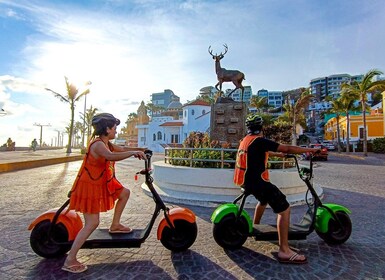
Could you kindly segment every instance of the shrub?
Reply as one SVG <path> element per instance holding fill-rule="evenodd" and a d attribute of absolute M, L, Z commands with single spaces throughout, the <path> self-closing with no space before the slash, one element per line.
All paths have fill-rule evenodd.
<path fill-rule="evenodd" d="M 211 141 L 207 133 L 197 132 L 191 132 L 184 142 L 183 144 L 184 148 L 202 148 L 202 150 L 196 150 L 193 151 L 181 149 L 175 149 L 171 150 L 169 155 L 172 159 L 168 159 L 168 163 L 178 166 L 190 166 L 190 160 L 191 156 L 195 159 L 191 162 L 192 167 L 215 168 L 221 168 L 221 150 L 203 150 L 204 148 L 221 149 L 229 149 L 231 145 L 228 143 L 221 143 L 218 141 Z M 279 135 L 275 138 L 278 141 L 290 141 L 290 130 L 285 126 L 271 126 Z M 224 162 L 224 168 L 235 168 L 236 151 L 225 151 L 223 157 L 224 161 L 235 161 L 233 162 Z M 281 169 L 283 163 L 269 163 L 267 168 L 274 169 Z M 293 162 L 285 161 L 285 168 L 291 167 L 293 166 Z M 281 158 L 272 158 L 271 161 L 281 161 Z M 198 160 L 202 158 L 202 161 Z"/>
<path fill-rule="evenodd" d="M 378 153 L 385 153 L 385 137 L 383 138 L 377 138 L 373 140 L 372 146 L 373 152 Z"/>

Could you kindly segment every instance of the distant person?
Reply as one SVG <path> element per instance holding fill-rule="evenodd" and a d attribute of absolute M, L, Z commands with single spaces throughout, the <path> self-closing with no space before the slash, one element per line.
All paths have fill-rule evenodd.
<path fill-rule="evenodd" d="M 302 264 L 307 262 L 306 257 L 295 252 L 288 246 L 288 235 L 290 220 L 290 206 L 284 194 L 274 185 L 269 180 L 269 173 L 267 167 L 267 162 L 269 154 L 283 157 L 286 153 L 297 154 L 308 152 L 314 153 L 319 151 L 315 148 L 310 148 L 280 144 L 263 137 L 262 127 L 263 119 L 258 115 L 254 114 L 247 117 L 246 122 L 247 134 L 241 141 L 237 153 L 234 177 L 234 183 L 239 186 L 243 187 L 247 192 L 253 194 L 259 202 L 255 208 L 254 219 L 255 225 L 259 223 L 268 203 L 277 215 L 277 226 L 279 241 L 278 261 L 282 263 L 289 263 Z"/>
<path fill-rule="evenodd" d="M 12 151 L 16 150 L 15 149 L 15 142 L 9 137 L 7 140 L 7 150 Z"/>
<path fill-rule="evenodd" d="M 92 125 L 94 130 L 89 144 L 87 153 L 76 179 L 70 192 L 70 201 L 69 208 L 84 214 L 84 226 L 77 235 L 65 261 L 62 269 L 74 273 L 80 273 L 87 270 L 87 265 L 80 263 L 77 259 L 77 253 L 84 243 L 94 230 L 98 227 L 100 212 L 105 212 L 115 207 L 112 223 L 109 229 L 110 234 L 123 233 L 130 233 L 132 229 L 120 223 L 121 216 L 130 195 L 130 191 L 121 184 L 115 177 L 115 161 L 119 161 L 133 156 L 139 159 L 145 159 L 144 149 L 138 148 L 132 148 L 125 146 L 119 146 L 111 143 L 110 140 L 114 139 L 116 134 L 116 127 L 120 124 L 120 120 L 115 118 L 112 114 L 104 113 L 93 116 Z"/>
<path fill-rule="evenodd" d="M 11 138 L 9 137 L 7 140 L 7 147 L 11 147 L 13 142 Z"/>
<path fill-rule="evenodd" d="M 38 144 L 36 138 L 32 140 L 34 141 L 31 142 L 31 147 L 33 151 L 36 151 L 37 145 Z"/>

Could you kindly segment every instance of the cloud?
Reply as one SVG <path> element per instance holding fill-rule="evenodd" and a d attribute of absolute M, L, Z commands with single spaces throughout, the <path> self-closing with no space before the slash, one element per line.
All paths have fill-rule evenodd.
<path fill-rule="evenodd" d="M 25 27 L 25 34 L 13 34 L 22 38 L 22 45 L 5 45 L 7 52 L 13 51 L 12 55 L 3 55 L 14 59 L 6 65 L 11 65 L 0 79 L 0 101 L 15 114 L 34 117 L 32 121 L 43 121 L 49 118 L 53 125 L 64 127 L 68 120 L 69 108 L 43 89 L 47 87 L 64 94 L 65 90 L 64 75 L 80 87 L 87 81 L 92 81 L 91 91 L 87 98 L 87 104 L 117 115 L 122 119 L 131 112 L 136 112 L 141 101 L 149 102 L 152 94 L 171 88 L 181 99 L 182 103 L 195 98 L 202 87 L 215 85 L 217 81 L 213 61 L 207 50 L 210 44 L 215 51 L 221 52 L 224 42 L 229 46 L 229 51 L 221 62 L 222 67 L 239 70 L 245 73 L 244 85 L 251 85 L 254 93 L 262 88 L 273 90 L 287 90 L 308 85 L 311 79 L 337 73 L 360 74 L 372 68 L 384 69 L 385 54 L 380 47 L 385 44 L 385 37 L 378 35 L 383 33 L 385 5 L 380 1 L 341 0 L 336 3 L 294 0 L 249 1 L 147 0 L 126 1 L 122 0 L 88 1 L 0 0 L 0 16 L 7 19 L 9 26 L 16 23 L 19 28 Z M 83 111 L 83 99 L 76 106 L 76 117 Z M 233 88 L 232 83 L 224 83 L 224 89 Z"/>

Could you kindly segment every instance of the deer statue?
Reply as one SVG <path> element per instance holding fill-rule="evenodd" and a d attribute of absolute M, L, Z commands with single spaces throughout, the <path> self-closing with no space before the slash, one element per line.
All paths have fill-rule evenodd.
<path fill-rule="evenodd" d="M 222 52 L 218 55 L 216 54 L 214 55 L 211 49 L 211 46 L 209 46 L 208 51 L 211 55 L 212 57 L 215 61 L 215 69 L 217 76 L 218 82 L 215 86 L 215 87 L 218 91 L 222 92 L 222 83 L 225 82 L 231 82 L 235 85 L 235 89 L 231 91 L 228 95 L 229 98 L 233 92 L 240 87 L 241 91 L 241 102 L 243 102 L 243 98 L 244 88 L 242 85 L 242 81 L 245 79 L 245 75 L 241 72 L 237 70 L 228 70 L 224 68 L 221 68 L 220 61 L 228 51 L 228 48 L 226 44 L 224 44 L 225 50 L 223 54 Z"/>

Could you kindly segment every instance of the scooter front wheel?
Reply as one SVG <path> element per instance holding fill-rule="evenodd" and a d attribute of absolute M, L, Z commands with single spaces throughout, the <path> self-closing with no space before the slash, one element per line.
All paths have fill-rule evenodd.
<path fill-rule="evenodd" d="M 351 234 L 352 230 L 352 224 L 349 216 L 346 212 L 339 211 L 335 212 L 335 214 L 341 223 L 332 218 L 329 221 L 328 228 L 327 232 L 323 233 L 318 231 L 316 231 L 319 236 L 327 243 L 329 244 L 336 245 L 341 244 L 348 240 Z"/>
<path fill-rule="evenodd" d="M 65 244 L 59 244 L 62 243 L 68 242 L 68 232 L 65 226 L 61 223 L 55 225 L 52 229 L 50 236 L 48 234 L 51 224 L 50 220 L 45 220 L 38 223 L 33 229 L 30 236 L 30 243 L 31 247 L 35 253 L 42 257 L 47 258 L 55 258 L 63 255 L 69 251 L 71 245 Z"/>
<path fill-rule="evenodd" d="M 160 240 L 164 247 L 172 251 L 177 252 L 183 251 L 188 249 L 195 241 L 197 236 L 197 226 L 196 222 L 192 223 L 185 220 L 174 220 L 174 229 L 167 226 L 163 229 Z"/>
<path fill-rule="evenodd" d="M 219 245 L 225 249 L 237 249 L 243 246 L 248 236 L 248 224 L 245 218 L 242 216 L 237 220 L 234 214 L 228 214 L 221 219 L 218 223 L 214 224 L 213 229 L 213 234 L 214 238 L 218 245 Z"/>

